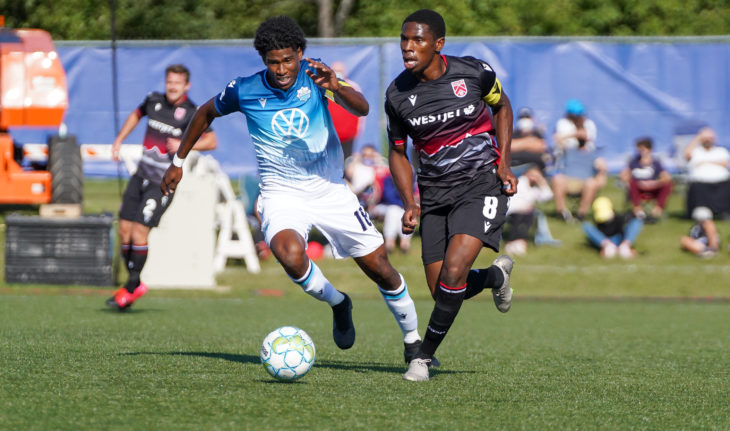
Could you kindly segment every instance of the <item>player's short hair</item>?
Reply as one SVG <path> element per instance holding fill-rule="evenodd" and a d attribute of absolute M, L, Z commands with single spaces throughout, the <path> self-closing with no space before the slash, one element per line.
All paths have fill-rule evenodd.
<path fill-rule="evenodd" d="M 637 138 L 635 145 L 638 147 L 643 147 L 647 148 L 651 150 L 653 146 L 653 142 L 652 138 L 648 137 L 642 137 L 638 139 Z"/>
<path fill-rule="evenodd" d="M 294 50 L 301 49 L 303 53 L 306 48 L 306 38 L 304 32 L 294 20 L 287 16 L 280 16 L 267 19 L 260 25 L 256 31 L 254 41 L 254 47 L 263 59 L 269 51 L 290 48 Z"/>
<path fill-rule="evenodd" d="M 437 39 L 445 37 L 446 28 L 444 19 L 438 12 L 428 9 L 421 9 L 415 12 L 414 12 L 407 16 L 403 22 L 403 25 L 409 22 L 413 22 L 427 25 L 433 34 L 435 39 Z"/>
<path fill-rule="evenodd" d="M 165 72 L 165 76 L 166 76 L 170 73 L 174 73 L 181 74 L 185 75 L 185 78 L 186 82 L 189 82 L 190 76 L 190 72 L 188 68 L 184 65 L 182 64 L 173 64 L 166 67 Z"/>

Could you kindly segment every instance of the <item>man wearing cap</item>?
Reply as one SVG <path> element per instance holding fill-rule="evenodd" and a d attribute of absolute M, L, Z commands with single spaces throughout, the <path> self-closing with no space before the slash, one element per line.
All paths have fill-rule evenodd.
<path fill-rule="evenodd" d="M 557 172 L 552 181 L 556 210 L 565 221 L 570 221 L 574 218 L 566 205 L 566 199 L 568 195 L 581 195 L 576 218 L 580 220 L 584 217 L 597 193 L 606 184 L 607 170 L 605 161 L 597 156 L 595 123 L 585 115 L 585 109 L 582 103 L 577 99 L 571 99 L 566 102 L 565 109 L 565 116 L 557 122 L 554 138 L 559 156 L 559 160 L 557 164 Z"/>
<path fill-rule="evenodd" d="M 637 253 L 633 246 L 643 227 L 643 221 L 633 216 L 631 212 L 620 215 L 615 214 L 612 202 L 608 197 L 597 197 L 592 206 L 594 223 L 584 220 L 582 227 L 589 242 L 601 251 L 601 256 L 610 260 L 618 254 L 621 258 L 628 259 L 635 257 Z"/>

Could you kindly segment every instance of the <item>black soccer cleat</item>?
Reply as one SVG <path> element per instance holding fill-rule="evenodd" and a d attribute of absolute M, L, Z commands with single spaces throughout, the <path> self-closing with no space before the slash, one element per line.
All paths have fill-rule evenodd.
<path fill-rule="evenodd" d="M 404 355 L 405 363 L 408 364 L 415 358 L 420 349 L 422 343 L 421 339 L 412 343 L 404 343 Z M 439 367 L 440 363 L 437 358 L 431 356 L 431 360 L 428 364 L 429 367 Z"/>
<path fill-rule="evenodd" d="M 125 311 L 129 305 L 126 301 L 127 298 L 132 296 L 130 295 L 123 286 L 113 292 L 112 296 L 106 300 L 105 304 L 109 307 L 117 311 Z"/>
<path fill-rule="evenodd" d="M 333 338 L 337 346 L 341 349 L 348 349 L 352 347 L 355 341 L 355 330 L 352 318 L 352 302 L 350 298 L 347 294 L 343 293 L 345 298 L 342 302 L 332 307 L 333 315 Z"/>

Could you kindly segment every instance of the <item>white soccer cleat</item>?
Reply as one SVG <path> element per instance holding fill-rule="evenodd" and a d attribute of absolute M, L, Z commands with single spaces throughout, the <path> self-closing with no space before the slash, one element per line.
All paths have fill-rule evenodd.
<path fill-rule="evenodd" d="M 495 305 L 500 312 L 505 313 L 510 310 L 512 299 L 512 290 L 510 286 L 510 276 L 514 263 L 510 257 L 506 255 L 499 256 L 493 261 L 493 265 L 498 267 L 503 273 L 504 280 L 501 286 L 497 288 L 493 288 L 492 292 Z"/>
<path fill-rule="evenodd" d="M 431 362 L 431 359 L 414 358 L 409 364 L 408 369 L 404 375 L 403 373 L 403 379 L 410 381 L 429 381 L 429 371 L 428 369 Z"/>

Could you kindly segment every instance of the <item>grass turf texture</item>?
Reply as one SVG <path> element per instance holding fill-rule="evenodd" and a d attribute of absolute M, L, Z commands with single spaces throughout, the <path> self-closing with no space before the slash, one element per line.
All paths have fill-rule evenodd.
<path fill-rule="evenodd" d="M 428 384 L 401 381 L 404 368 L 400 335 L 381 300 L 355 298 L 354 316 L 359 334 L 354 348 L 340 352 L 331 340 L 330 310 L 298 294 L 281 298 L 213 299 L 147 298 L 125 314 L 104 310 L 99 295 L 4 295 L 0 303 L 1 364 L 0 416 L 4 429 L 447 429 L 692 429 L 724 429 L 730 421 L 727 352 L 727 304 L 616 302 L 518 302 L 510 313 L 501 316 L 487 297 L 467 302 L 438 354 L 443 364 Z M 296 383 L 280 383 L 268 376 L 258 359 L 258 349 L 265 334 L 284 323 L 304 327 L 315 340 L 318 355 L 313 371 Z M 430 301 L 417 301 L 422 320 L 430 311 Z"/>
<path fill-rule="evenodd" d="M 637 245 L 640 256 L 631 261 L 605 261 L 586 245 L 579 227 L 549 219 L 554 236 L 564 242 L 560 248 L 531 247 L 528 256 L 517 259 L 513 280 L 516 293 L 513 310 L 505 316 L 495 310 L 488 292 L 466 303 L 438 354 L 444 365 L 425 385 L 400 381 L 404 367 L 400 334 L 376 290 L 351 260 L 318 262 L 330 280 L 353 297 L 358 339 L 352 350 L 340 351 L 332 343 L 330 309 L 301 293 L 273 260 L 263 262 L 261 274 L 251 275 L 235 260 L 218 277 L 219 291 L 152 291 L 126 314 L 105 311 L 102 303 L 112 290 L 89 287 L 0 284 L 0 429 L 260 429 L 264 428 L 371 429 L 726 429 L 730 419 L 727 353 L 730 349 L 728 287 L 730 259 L 726 248 L 713 260 L 700 260 L 679 250 L 678 240 L 691 223 L 680 218 L 682 199 L 679 191 L 670 198 L 670 215 L 658 225 L 646 225 Z M 314 369 L 298 383 L 278 383 L 268 376 L 258 360 L 259 343 L 270 330 L 286 324 L 303 327 L 314 339 L 318 354 Z M 416 243 L 410 255 L 392 254 L 392 263 L 402 272 L 417 303 L 421 334 L 432 310 Z M 85 212 L 114 212 L 120 203 L 116 181 L 88 181 L 85 185 Z M 484 250 L 475 266 L 488 266 L 495 254 Z M 283 297 L 273 298 L 259 295 L 267 289 L 280 289 Z M 620 190 L 610 186 L 605 193 L 621 203 Z M 730 222 L 718 223 L 726 245 Z M 0 274 L 5 267 L 0 253 Z"/>

